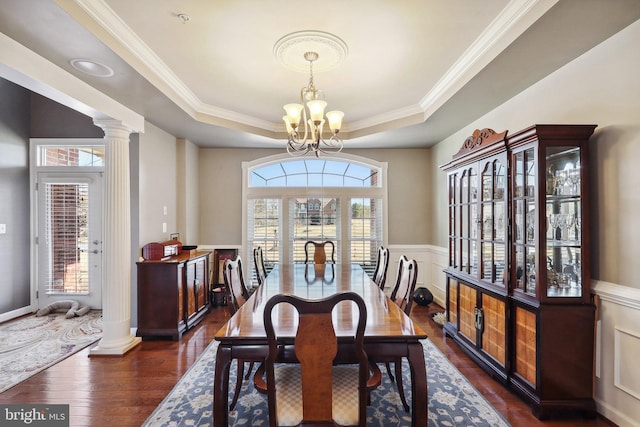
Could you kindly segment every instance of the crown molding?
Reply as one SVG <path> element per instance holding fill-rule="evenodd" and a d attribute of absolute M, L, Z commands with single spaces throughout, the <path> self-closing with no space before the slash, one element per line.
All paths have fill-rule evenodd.
<path fill-rule="evenodd" d="M 560 0 L 512 0 L 453 65 L 427 94 L 422 99 L 419 104 L 424 114 L 424 121 L 430 116 L 467 83 L 483 68 L 493 60 L 510 44 L 523 33 L 537 20 Z"/>
<path fill-rule="evenodd" d="M 358 136 L 372 133 L 376 131 L 395 129 L 398 125 L 417 124 L 423 122 L 435 112 L 460 89 L 538 19 L 560 0 L 512 0 L 429 92 L 416 104 L 350 123 L 341 131 L 346 139 L 350 132 Z M 80 8 L 93 22 L 85 22 L 89 29 L 95 29 L 95 24 L 110 37 L 117 46 L 111 46 L 116 52 L 127 53 L 128 61 L 132 66 L 195 120 L 248 131 L 277 139 L 285 134 L 284 125 L 260 119 L 202 102 L 196 95 L 137 35 L 108 5 L 104 0 L 56 0 L 67 12 L 72 13 L 73 5 Z M 99 31 L 93 31 L 98 36 Z"/>

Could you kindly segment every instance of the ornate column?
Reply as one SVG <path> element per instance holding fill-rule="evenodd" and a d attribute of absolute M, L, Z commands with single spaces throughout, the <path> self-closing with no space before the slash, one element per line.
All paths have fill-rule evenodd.
<path fill-rule="evenodd" d="M 103 336 L 96 347 L 91 349 L 90 355 L 122 355 L 141 342 L 141 338 L 132 336 L 130 331 L 131 319 L 131 230 L 129 144 L 130 129 L 117 120 L 94 120 L 94 124 L 102 128 L 105 134 L 105 170 L 103 234 L 103 279 L 102 296 L 103 318 Z"/>

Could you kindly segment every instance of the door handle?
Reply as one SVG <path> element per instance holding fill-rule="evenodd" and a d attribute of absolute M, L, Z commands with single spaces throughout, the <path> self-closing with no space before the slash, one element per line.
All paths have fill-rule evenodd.
<path fill-rule="evenodd" d="M 474 310 L 475 318 L 475 328 L 481 332 L 483 332 L 484 326 L 484 321 L 483 310 L 480 308 L 476 307 Z"/>

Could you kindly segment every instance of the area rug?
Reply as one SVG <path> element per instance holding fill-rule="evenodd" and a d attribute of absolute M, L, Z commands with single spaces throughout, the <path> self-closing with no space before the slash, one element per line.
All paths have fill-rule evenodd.
<path fill-rule="evenodd" d="M 427 371 L 428 395 L 428 423 L 430 427 L 448 426 L 509 427 L 507 422 L 429 340 L 425 340 L 423 344 Z M 210 426 L 212 421 L 213 381 L 216 350 L 219 343 L 213 342 L 203 353 L 146 421 L 143 425 L 147 427 L 166 426 Z M 367 409 L 367 425 L 384 427 L 399 426 L 411 427 L 411 415 L 404 411 L 397 390 L 383 370 L 383 383 L 371 394 L 371 404 Z M 235 410 L 229 413 L 229 426 L 268 426 L 268 415 L 266 397 L 255 390 L 252 381 L 245 381 Z M 408 363 L 403 364 L 403 375 L 407 400 L 410 402 L 410 377 Z M 236 363 L 234 362 L 230 371 L 230 382 L 232 390 L 236 377 Z"/>
<path fill-rule="evenodd" d="M 57 363 L 100 339 L 102 335 L 102 312 L 98 310 L 93 310 L 83 316 L 66 319 L 64 313 L 54 313 L 39 317 L 32 315 L 7 322 L 0 325 L 0 392 L 3 392 L 39 372 Z"/>

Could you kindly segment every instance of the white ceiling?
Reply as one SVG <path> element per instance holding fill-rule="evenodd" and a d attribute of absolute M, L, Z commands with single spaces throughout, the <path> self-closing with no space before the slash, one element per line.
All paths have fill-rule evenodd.
<path fill-rule="evenodd" d="M 308 83 L 308 72 L 295 72 L 282 65 L 274 54 L 274 43 L 292 32 L 313 30 L 331 33 L 344 41 L 349 52 L 336 69 L 314 73 L 316 87 L 325 91 L 329 108 L 345 111 L 343 134 L 346 147 L 429 147 L 640 18 L 640 0 L 364 0 L 307 2 L 239 0 L 0 0 L 0 31 L 142 115 L 152 124 L 204 147 L 283 147 L 282 104 L 298 101 L 300 88 Z M 75 58 L 90 59 L 113 68 L 115 75 L 104 78 L 85 75 L 72 68 L 69 61 Z M 188 22 L 178 17 L 179 13 L 189 16 Z M 321 68 L 322 56 L 315 69 Z"/>

